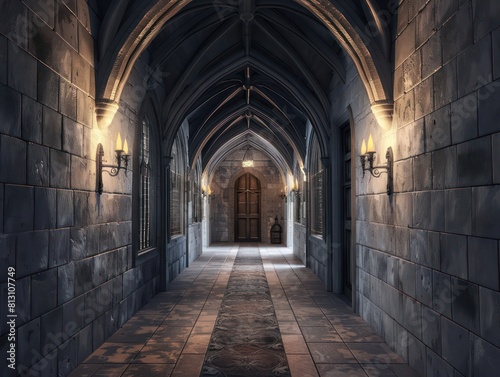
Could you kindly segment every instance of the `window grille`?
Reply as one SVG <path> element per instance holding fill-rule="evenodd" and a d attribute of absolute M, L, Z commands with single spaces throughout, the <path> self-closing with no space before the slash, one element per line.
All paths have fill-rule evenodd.
<path fill-rule="evenodd" d="M 140 193 L 139 191 L 140 205 L 139 247 L 140 250 L 148 248 L 151 246 L 151 202 L 151 177 L 150 154 L 150 128 L 148 120 L 144 117 L 142 124 L 142 129 L 140 153 L 139 161 L 140 165 Z"/>

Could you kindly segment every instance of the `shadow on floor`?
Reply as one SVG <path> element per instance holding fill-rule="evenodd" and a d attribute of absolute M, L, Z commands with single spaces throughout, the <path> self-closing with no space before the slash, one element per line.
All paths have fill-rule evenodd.
<path fill-rule="evenodd" d="M 212 335 L 227 288 L 237 254 L 240 249 L 259 251 L 263 262 L 258 267 L 264 271 L 291 376 L 296 377 L 330 376 L 341 377 L 413 377 L 417 375 L 359 316 L 355 315 L 343 299 L 324 290 L 324 284 L 285 247 L 265 245 L 218 245 L 207 248 L 201 256 L 178 276 L 169 286 L 169 291 L 157 295 L 76 369 L 70 376 L 115 376 L 154 377 L 158 376 L 191 377 L 200 376 Z M 239 374 L 227 374 L 235 376 L 243 377 Z"/>

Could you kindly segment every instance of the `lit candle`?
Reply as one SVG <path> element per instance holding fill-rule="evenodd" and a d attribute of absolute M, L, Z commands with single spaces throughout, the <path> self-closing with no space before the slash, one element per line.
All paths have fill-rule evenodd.
<path fill-rule="evenodd" d="M 117 141 L 116 142 L 116 146 L 115 150 L 121 151 L 122 149 L 122 141 L 120 133 L 118 133 Z"/>
<path fill-rule="evenodd" d="M 367 151 L 366 143 L 364 139 L 363 138 L 361 149 L 361 155 L 365 155 Z"/>
<path fill-rule="evenodd" d="M 370 152 L 375 152 L 374 144 L 373 139 L 371 133 L 369 137 L 367 151 Z"/>
<path fill-rule="evenodd" d="M 125 155 L 128 155 L 128 146 L 127 139 L 125 139 L 124 144 L 123 150 L 124 150 Z"/>

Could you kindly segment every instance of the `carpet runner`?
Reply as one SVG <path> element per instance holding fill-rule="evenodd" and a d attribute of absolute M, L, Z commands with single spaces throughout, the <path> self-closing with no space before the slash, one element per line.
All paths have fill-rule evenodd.
<path fill-rule="evenodd" d="M 290 374 L 281 336 L 261 258 L 258 250 L 251 248 L 238 251 L 212 335 L 200 377 L 265 377 L 269 376 L 290 377 Z"/>

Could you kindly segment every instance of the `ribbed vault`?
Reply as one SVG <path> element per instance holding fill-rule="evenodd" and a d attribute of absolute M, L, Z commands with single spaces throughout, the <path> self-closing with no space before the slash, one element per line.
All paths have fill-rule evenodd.
<path fill-rule="evenodd" d="M 387 32 L 378 16 L 380 7 L 376 0 L 341 1 L 315 0 L 121 0 L 114 0 L 108 7 L 99 38 L 99 65 L 96 82 L 96 110 L 100 126 L 106 126 L 116 110 L 121 93 L 133 66 L 141 54 L 146 54 L 150 72 L 162 72 L 162 84 L 166 92 L 161 117 L 163 141 L 168 151 L 181 124 L 189 124 L 190 162 L 192 166 L 200 156 L 205 167 L 220 147 L 231 145 L 241 134 L 261 135 L 290 169 L 294 154 L 303 161 L 305 157 L 306 128 L 309 123 L 318 135 L 322 155 L 327 156 L 330 122 L 329 86 L 334 75 L 345 81 L 345 60 L 347 55 L 353 61 L 365 85 L 372 107 L 382 126 L 387 126 L 392 116 L 392 101 Z M 371 40 L 367 40 L 360 32 L 368 22 L 380 29 Z"/>

